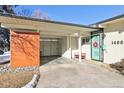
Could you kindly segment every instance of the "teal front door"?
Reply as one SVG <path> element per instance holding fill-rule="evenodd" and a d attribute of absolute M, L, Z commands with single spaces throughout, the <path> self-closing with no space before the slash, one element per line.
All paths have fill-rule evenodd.
<path fill-rule="evenodd" d="M 91 38 L 91 58 L 95 60 L 102 61 L 103 61 L 103 54 L 102 47 L 100 34 L 96 35 L 92 35 Z"/>

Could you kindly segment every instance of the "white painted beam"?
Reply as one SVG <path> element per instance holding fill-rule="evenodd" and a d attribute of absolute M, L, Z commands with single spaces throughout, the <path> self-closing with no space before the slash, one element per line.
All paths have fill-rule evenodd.
<path fill-rule="evenodd" d="M 79 53 L 79 62 L 81 62 L 81 52 L 82 54 L 81 50 L 82 52 L 81 45 L 81 41 L 82 37 L 79 31 L 78 43 Z"/>
<path fill-rule="evenodd" d="M 65 34 L 53 33 L 49 33 L 45 32 L 47 33 L 43 32 L 40 32 L 41 35 L 46 35 L 47 37 L 47 35 L 52 36 L 68 36 Z M 43 36 L 41 36 L 41 37 L 42 37 Z"/>

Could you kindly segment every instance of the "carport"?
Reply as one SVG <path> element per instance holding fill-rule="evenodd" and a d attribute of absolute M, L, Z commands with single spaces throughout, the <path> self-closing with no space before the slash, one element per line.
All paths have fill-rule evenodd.
<path fill-rule="evenodd" d="M 19 37 L 18 33 L 21 33 L 21 36 L 26 38 L 26 35 L 27 37 L 29 32 L 29 36 L 34 38 L 34 42 L 31 43 L 33 43 L 35 47 L 33 51 L 32 49 L 31 55 L 32 54 L 35 54 L 35 57 L 34 59 L 38 59 L 37 60 L 37 64 L 30 65 L 32 64 L 32 62 L 29 64 L 26 64 L 27 58 L 25 62 L 24 59 L 22 60 L 21 55 L 16 54 L 16 59 L 17 58 L 16 60 L 18 60 L 24 61 L 22 64 L 25 64 L 27 65 L 17 65 L 18 66 L 27 66 L 29 65 L 34 66 L 39 65 L 39 58 L 40 46 L 42 43 L 40 44 L 40 41 L 46 41 L 44 40 L 52 41 L 53 39 L 54 43 L 56 40 L 61 40 L 62 37 L 67 38 L 65 46 L 66 45 L 68 50 L 70 51 L 68 55 L 72 58 L 72 38 L 77 38 L 78 46 L 79 60 L 81 63 L 81 38 L 84 36 L 90 36 L 91 32 L 99 30 L 98 28 L 92 27 L 81 25 L 69 23 L 53 21 L 49 20 L 45 20 L 41 19 L 31 18 L 19 16 L 5 15 L 1 14 L 0 17 L 0 22 L 2 27 L 9 28 L 11 32 L 11 38 L 12 45 L 10 46 L 11 48 L 11 64 L 14 62 L 14 66 L 16 64 L 14 59 L 15 57 L 15 56 L 13 56 L 14 51 L 13 53 L 12 51 L 16 50 L 16 48 L 15 46 L 13 50 L 13 48 L 12 46 L 14 45 L 12 41 L 13 37 L 12 36 L 14 35 L 18 35 Z M 58 48 L 61 48 L 64 43 L 59 43 L 60 47 Z M 62 56 L 62 55 L 61 51 L 59 54 Z M 25 55 L 23 55 L 23 57 L 28 57 Z M 51 53 L 55 54 L 54 50 L 53 52 Z M 30 40 L 32 38 L 29 38 L 29 42 Z M 35 49 L 38 51 L 34 51 Z M 51 50 L 47 50 L 45 51 L 49 51 Z M 54 46 L 56 44 L 53 44 L 53 45 Z M 25 45 L 25 43 L 22 44 Z M 28 50 L 28 48 L 25 49 Z M 36 54 L 34 53 L 35 52 L 36 52 Z M 35 61 L 36 61 L 36 60 L 32 60 Z M 31 36 L 30 34 L 31 32 Z M 16 39 L 18 39 L 17 37 Z M 23 42 L 25 42 L 24 40 Z M 48 44 L 47 42 L 46 44 Z M 55 50 L 57 49 L 53 49 Z M 30 59 L 29 61 L 31 61 Z M 30 48 L 31 50 L 31 47 Z"/>

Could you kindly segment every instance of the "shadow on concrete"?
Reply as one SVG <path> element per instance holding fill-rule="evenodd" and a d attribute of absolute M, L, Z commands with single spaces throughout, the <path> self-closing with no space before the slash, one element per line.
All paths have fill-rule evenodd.
<path fill-rule="evenodd" d="M 51 61 L 56 59 L 60 57 L 61 56 L 41 56 L 40 59 L 40 65 L 43 65 L 48 63 L 51 62 Z"/>

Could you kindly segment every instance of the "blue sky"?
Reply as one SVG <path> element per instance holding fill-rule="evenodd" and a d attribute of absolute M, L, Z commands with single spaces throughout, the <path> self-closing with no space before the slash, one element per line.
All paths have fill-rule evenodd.
<path fill-rule="evenodd" d="M 33 11 L 38 10 L 39 10 L 43 13 L 41 14 L 45 14 L 47 13 L 52 20 L 59 21 L 67 22 L 71 23 L 82 24 L 86 25 L 90 24 L 103 20 L 107 18 L 112 18 L 110 17 L 116 16 L 120 14 L 123 14 L 124 12 L 124 5 L 120 6 L 118 5 L 116 6 L 112 5 L 114 6 L 110 6 L 104 5 L 105 6 L 99 5 L 100 6 L 96 5 L 97 6 L 93 5 L 84 5 L 80 6 L 76 5 L 72 6 L 71 4 L 71 6 L 67 5 L 69 6 L 63 5 L 64 6 L 59 5 L 53 6 L 55 5 L 40 5 L 42 6 L 35 5 L 33 6 L 29 5 L 27 6 L 22 6 L 25 7 L 27 9 L 28 9 L 33 12 Z M 17 7 L 19 8 L 23 7 L 21 6 Z"/>

